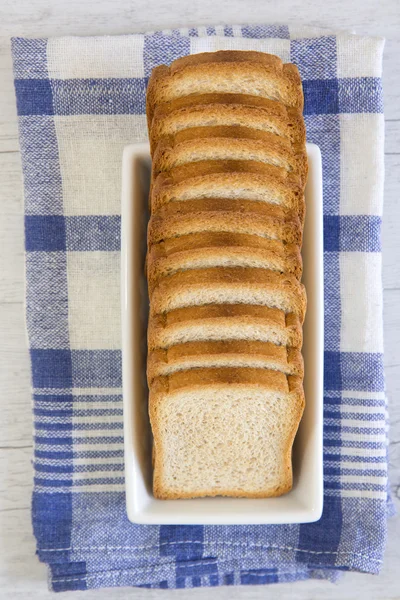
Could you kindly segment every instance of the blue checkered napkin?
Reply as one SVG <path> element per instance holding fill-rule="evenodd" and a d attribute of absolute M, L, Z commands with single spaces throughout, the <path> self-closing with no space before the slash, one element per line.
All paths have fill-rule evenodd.
<path fill-rule="evenodd" d="M 385 543 L 387 508 L 387 472 L 383 360 L 380 231 L 383 185 L 383 126 L 381 76 L 382 40 L 285 26 L 223 26 L 101 38 L 14 39 L 13 54 L 25 188 L 27 315 L 32 371 L 35 427 L 33 521 L 39 558 L 49 564 L 51 586 L 56 591 L 127 585 L 168 588 L 281 582 L 314 577 L 332 578 L 341 570 L 379 571 Z M 307 137 L 322 148 L 324 179 L 325 277 L 325 395 L 324 450 L 325 500 L 323 518 L 316 524 L 281 526 L 138 526 L 127 522 L 124 497 L 119 282 L 120 242 L 120 176 L 122 148 L 128 143 L 146 140 L 145 95 L 146 81 L 153 67 L 187 54 L 219 49 L 252 49 L 275 53 L 298 64 L 304 83 Z"/>

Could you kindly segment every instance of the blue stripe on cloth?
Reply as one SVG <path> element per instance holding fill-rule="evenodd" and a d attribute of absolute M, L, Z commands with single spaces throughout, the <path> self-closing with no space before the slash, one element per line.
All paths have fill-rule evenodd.
<path fill-rule="evenodd" d="M 233 37 L 233 28 L 230 26 L 225 26 L 224 29 L 224 35 L 227 37 Z"/>
<path fill-rule="evenodd" d="M 70 591 L 85 590 L 87 589 L 86 578 L 86 562 L 73 562 L 66 564 L 51 564 L 50 566 L 52 577 L 52 589 L 54 592 L 63 591 Z"/>
<path fill-rule="evenodd" d="M 125 78 L 110 79 L 84 79 L 50 80 L 55 115 L 94 115 L 143 114 L 145 110 L 145 100 L 146 80 L 142 78 Z M 26 114 L 37 114 L 27 112 Z"/>
<path fill-rule="evenodd" d="M 48 473 L 71 474 L 80 472 L 123 471 L 124 469 L 124 465 L 119 463 L 111 464 L 107 463 L 107 464 L 74 465 L 72 463 L 68 464 L 58 465 L 52 465 L 42 464 L 35 461 L 35 468 L 36 472 L 44 473 Z"/>
<path fill-rule="evenodd" d="M 21 153 L 25 188 L 25 215 L 63 215 L 62 183 L 59 159 L 57 137 L 53 118 L 48 116 L 36 116 L 19 117 L 19 122 Z"/>
<path fill-rule="evenodd" d="M 41 459 L 70 460 L 81 458 L 93 459 L 102 458 L 114 458 L 122 457 L 124 452 L 123 449 L 119 450 L 115 450 L 81 451 L 77 450 L 73 451 L 72 450 L 64 451 L 56 451 L 56 449 L 49 451 L 35 449 L 34 454 L 35 458 Z"/>
<path fill-rule="evenodd" d="M 211 558 L 206 561 L 201 560 L 197 562 L 193 561 L 184 561 L 176 562 L 176 574 L 177 578 L 196 577 L 201 577 L 206 576 L 211 574 L 215 574 L 218 572 L 217 559 L 215 558 Z"/>
<path fill-rule="evenodd" d="M 340 120 L 338 114 L 326 115 L 309 115 L 305 117 L 305 121 L 307 134 L 307 141 L 316 144 L 320 147 L 322 157 L 323 179 L 323 191 L 324 215 L 334 214 L 335 215 L 340 214 Z"/>
<path fill-rule="evenodd" d="M 28 252 L 33 251 L 46 251 L 50 252 L 57 251 L 66 251 L 66 241 L 65 218 L 60 215 L 27 215 L 25 218 L 25 247 Z"/>
<path fill-rule="evenodd" d="M 298 67 L 302 80 L 335 80 L 336 76 L 336 63 L 337 57 L 336 36 L 327 36 L 308 39 L 291 40 L 291 61 L 295 63 Z"/>
<path fill-rule="evenodd" d="M 83 423 L 79 423 L 75 422 L 73 426 L 74 432 L 81 431 L 88 431 L 117 430 L 122 429 L 123 425 L 119 422 L 91 423 L 92 422 Z M 72 425 L 69 423 L 55 422 L 51 422 L 35 421 L 34 424 L 36 428 L 42 431 L 46 431 L 63 432 L 72 429 Z"/>
<path fill-rule="evenodd" d="M 336 215 L 326 215 L 324 218 L 324 250 L 332 252 L 381 252 L 381 217 L 372 215 L 346 215 L 342 216 Z"/>
<path fill-rule="evenodd" d="M 80 404 L 103 403 L 107 404 L 111 402 L 115 404 L 122 402 L 122 394 L 93 394 L 87 395 L 81 394 L 77 394 L 73 396 L 69 393 L 66 394 L 62 393 L 58 393 L 58 390 L 49 394 L 39 394 L 35 393 L 33 397 L 35 405 L 44 404 L 54 400 L 58 402 L 58 404 L 64 403 L 67 405 L 74 402 L 76 409 Z"/>
<path fill-rule="evenodd" d="M 315 79 L 313 80 L 303 80 L 304 102 L 304 115 L 339 114 L 339 87 L 337 79 Z"/>
<path fill-rule="evenodd" d="M 276 583 L 279 581 L 278 576 L 278 569 L 274 568 L 268 569 L 260 569 L 244 570 L 240 572 L 240 578 L 241 584 L 246 585 L 260 585 L 270 583 Z"/>
<path fill-rule="evenodd" d="M 258 39 L 267 38 L 290 39 L 289 29 L 288 26 L 282 25 L 246 25 L 241 28 L 243 38 L 249 38 Z"/>
<path fill-rule="evenodd" d="M 31 115 L 54 115 L 52 86 L 48 79 L 42 79 L 34 78 L 32 79 L 15 79 L 14 83 L 16 92 L 17 110 L 18 116 Z"/>
<path fill-rule="evenodd" d="M 186 55 L 190 54 L 190 39 L 187 37 L 177 37 L 166 35 L 162 33 L 157 33 L 150 35 L 144 35 L 144 42 L 143 56 L 144 72 L 146 77 L 150 76 L 152 69 L 161 64 L 166 64 L 168 65 L 176 59 Z M 145 112 L 143 109 L 141 112 Z"/>
<path fill-rule="evenodd" d="M 74 416 L 84 416 L 88 417 L 97 416 L 122 416 L 123 412 L 122 408 L 112 408 L 80 410 L 75 408 L 74 411 Z M 62 410 L 58 409 L 58 406 L 56 405 L 55 409 L 51 408 L 34 408 L 33 412 L 35 416 L 56 417 L 62 417 L 69 414 L 69 409 L 72 408 L 72 404 L 68 408 L 64 407 Z"/>
<path fill-rule="evenodd" d="M 97 388 L 106 387 L 122 387 L 121 350 L 71 350 L 72 362 L 72 370 L 73 386 L 87 388 L 93 387 Z"/>
<path fill-rule="evenodd" d="M 213 574 L 209 575 L 209 584 L 211 587 L 220 585 L 219 584 L 219 579 L 218 574 Z"/>
<path fill-rule="evenodd" d="M 383 102 L 382 83 L 380 78 L 364 77 L 362 78 L 344 78 L 338 80 L 339 112 L 342 113 L 383 113 Z"/>
<path fill-rule="evenodd" d="M 325 366 L 324 375 L 325 389 L 348 390 L 352 390 L 372 392 L 384 392 L 383 355 L 378 353 L 365 353 L 335 352 L 325 351 L 324 356 L 324 362 Z"/>
<path fill-rule="evenodd" d="M 34 436 L 34 440 L 38 446 L 43 446 L 40 450 L 48 449 L 49 446 L 66 446 L 63 450 L 68 449 L 70 445 L 74 443 L 77 445 L 81 443 L 94 445 L 121 444 L 123 443 L 123 436 L 107 436 L 85 437 L 86 438 L 78 437 L 58 437 L 60 436 L 50 437 L 48 433 L 46 436 Z"/>
<path fill-rule="evenodd" d="M 386 467 L 386 456 L 358 456 L 346 455 L 344 450 L 339 454 L 335 454 L 327 452 L 324 453 L 324 461 L 331 462 L 337 462 L 341 463 L 342 461 L 358 463 L 363 462 L 361 463 L 378 464 L 383 463 Z"/>
<path fill-rule="evenodd" d="M 383 399 L 360 398 L 342 397 L 340 393 L 333 391 L 329 393 L 329 394 L 333 394 L 338 393 L 338 396 L 330 397 L 326 389 L 326 394 L 324 397 L 324 405 L 331 405 L 341 407 L 342 405 L 355 406 L 382 408 L 386 408 L 386 401 Z"/>
<path fill-rule="evenodd" d="M 70 493 L 55 493 L 50 495 L 34 492 L 32 498 L 32 520 L 34 533 L 37 541 L 39 558 L 43 560 L 46 553 L 41 553 L 41 548 L 47 548 L 47 556 L 53 556 L 53 558 L 57 558 L 57 562 L 65 562 L 69 560 L 71 543 L 72 523 L 72 497 Z M 53 553 L 49 552 L 54 549 Z"/>
<path fill-rule="evenodd" d="M 35 39 L 13 38 L 11 42 L 14 66 L 14 75 L 15 79 L 31 79 L 35 78 L 44 79 L 48 77 L 46 54 L 47 48 L 47 39 Z"/>
<path fill-rule="evenodd" d="M 33 387 L 38 388 L 72 388 L 72 368 L 71 351 L 64 349 L 31 349 L 30 352 L 32 368 L 32 379 Z"/>
<path fill-rule="evenodd" d="M 314 523 L 304 524 L 300 525 L 298 545 L 299 550 L 296 554 L 296 561 L 300 563 L 309 563 L 320 566 L 332 564 L 332 559 L 335 555 L 341 540 L 342 508 L 342 502 L 339 497 L 331 496 L 325 496 L 323 512 L 321 519 Z"/>
<path fill-rule="evenodd" d="M 124 476 L 120 477 L 108 477 L 104 478 L 100 477 L 96 478 L 82 479 L 75 480 L 71 479 L 47 479 L 34 476 L 34 483 L 36 487 L 51 488 L 71 488 L 72 486 L 81 487 L 89 486 L 108 485 L 123 484 L 125 480 Z"/>
<path fill-rule="evenodd" d="M 177 526 L 161 525 L 159 532 L 160 555 L 165 556 L 175 556 L 176 560 L 193 560 L 201 558 L 203 554 L 204 532 L 204 527 L 201 525 L 188 525 Z"/>
<path fill-rule="evenodd" d="M 66 242 L 68 251 L 120 251 L 120 235 L 121 219 L 119 215 L 107 216 L 74 216 L 66 217 Z"/>

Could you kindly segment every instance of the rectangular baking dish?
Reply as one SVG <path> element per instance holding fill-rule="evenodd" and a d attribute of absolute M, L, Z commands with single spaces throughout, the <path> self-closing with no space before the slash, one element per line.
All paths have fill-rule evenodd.
<path fill-rule="evenodd" d="M 305 365 L 305 377 L 304 382 L 306 405 L 293 448 L 293 489 L 287 494 L 278 498 L 256 499 L 243 499 L 222 497 L 178 500 L 157 500 L 152 494 L 151 433 L 147 408 L 148 392 L 146 382 L 146 369 L 148 300 L 144 267 L 148 213 L 148 195 L 151 167 L 149 147 L 146 143 L 126 146 L 123 153 L 122 178 L 121 271 L 123 386 L 126 502 L 128 518 L 134 523 L 153 524 L 272 524 L 313 522 L 321 518 L 323 503 L 323 339 L 324 310 L 323 301 L 323 215 L 321 154 L 317 145 L 307 144 L 309 175 L 305 192 L 306 214 L 302 254 L 304 266 L 303 281 L 307 291 L 308 307 L 304 327 L 303 353 Z"/>

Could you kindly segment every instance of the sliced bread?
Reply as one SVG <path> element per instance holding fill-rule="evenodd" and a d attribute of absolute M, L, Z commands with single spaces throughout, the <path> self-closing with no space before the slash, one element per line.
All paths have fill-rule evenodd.
<path fill-rule="evenodd" d="M 199 127 L 178 132 L 175 136 L 166 137 L 160 141 L 153 155 L 153 174 L 154 178 L 161 172 L 170 170 L 182 165 L 204 161 L 228 160 L 239 161 L 249 161 L 268 164 L 283 169 L 293 181 L 298 180 L 302 186 L 306 183 L 307 161 L 304 151 L 294 152 L 289 142 L 285 139 L 270 133 L 242 127 L 219 127 Z"/>
<path fill-rule="evenodd" d="M 301 81 L 296 65 L 278 63 L 277 61 L 269 62 L 248 60 L 243 56 L 244 60 L 224 61 L 213 54 L 209 61 L 205 62 L 199 60 L 185 65 L 172 63 L 170 67 L 162 65 L 153 69 L 148 85 L 147 92 L 146 110 L 150 124 L 155 110 L 159 104 L 192 94 L 225 93 L 247 94 L 250 88 L 253 95 L 282 102 L 286 106 L 303 108 L 303 97 Z"/>
<path fill-rule="evenodd" d="M 304 407 L 304 398 L 300 379 L 280 372 L 253 368 L 223 368 L 201 369 L 180 371 L 167 376 L 156 378 L 150 387 L 149 410 L 154 439 L 154 469 L 153 492 L 156 498 L 166 499 L 224 495 L 240 497 L 263 497 L 278 496 L 289 491 L 292 485 L 292 473 L 291 454 L 293 442 Z"/>
<path fill-rule="evenodd" d="M 245 214 L 234 211 L 204 211 L 190 214 L 177 214 L 166 219 L 156 215 L 151 217 L 148 227 L 148 245 L 150 249 L 153 244 L 158 243 L 170 238 L 175 238 L 194 233 L 214 232 L 256 235 L 263 238 L 282 241 L 285 243 L 302 245 L 302 228 L 299 219 L 285 220 L 260 214 Z"/>
<path fill-rule="evenodd" d="M 195 368 L 242 367 L 261 368 L 280 371 L 288 375 L 303 377 L 304 366 L 301 352 L 297 349 L 274 344 L 267 342 L 241 340 L 237 341 L 215 341 L 191 342 L 175 345 L 167 349 L 156 349 L 149 353 L 147 367 L 147 372 L 149 383 L 156 377 L 168 375 L 177 371 Z"/>
<path fill-rule="evenodd" d="M 278 345 L 301 348 L 302 344 L 302 327 L 298 316 L 292 313 L 286 314 L 280 310 L 263 306 L 239 304 L 218 304 L 210 305 L 180 308 L 163 314 L 154 315 L 149 319 L 148 330 L 148 346 L 150 350 L 157 348 L 168 348 L 174 345 L 190 342 L 242 340 L 271 342 Z"/>
<path fill-rule="evenodd" d="M 170 276 L 160 279 L 150 297 L 150 308 L 151 314 L 164 313 L 179 308 L 190 306 L 200 306 L 208 304 L 250 304 L 261 305 L 282 310 L 286 313 L 296 313 L 303 323 L 306 307 L 306 296 L 304 287 L 294 276 L 287 274 L 280 274 L 265 269 L 255 268 L 224 268 L 216 267 L 178 272 Z"/>
<path fill-rule="evenodd" d="M 282 273 L 286 272 L 294 274 L 297 278 L 301 278 L 302 264 L 299 246 L 292 244 L 284 244 L 280 241 L 264 239 L 258 236 L 253 236 L 242 234 L 218 233 L 202 233 L 198 234 L 191 234 L 177 238 L 171 238 L 152 246 L 147 257 L 147 274 L 150 291 L 159 279 L 172 274 L 178 271 L 208 267 L 253 267 L 264 268 Z"/>
<path fill-rule="evenodd" d="M 288 209 L 284 206 L 276 204 L 271 204 L 261 201 L 245 200 L 241 199 L 221 198 L 199 198 L 191 200 L 177 201 L 172 201 L 158 208 L 154 213 L 157 218 L 168 219 L 179 215 L 184 216 L 188 216 L 195 213 L 212 212 L 233 212 L 244 215 L 249 215 L 253 214 L 267 218 L 275 218 L 284 221 L 291 221 L 300 222 L 300 215 L 298 215 L 296 210 Z"/>
<path fill-rule="evenodd" d="M 241 127 L 255 131 L 270 133 L 290 141 L 294 147 L 301 148 L 305 143 L 305 129 L 301 111 L 297 109 L 286 108 L 283 104 L 255 96 L 243 94 L 201 94 L 184 97 L 158 106 L 155 112 L 149 132 L 151 151 L 153 153 L 158 143 L 163 137 L 176 134 L 187 129 L 218 126 Z"/>
<path fill-rule="evenodd" d="M 201 163 L 185 165 L 178 167 L 167 173 L 160 173 L 153 185 L 151 196 L 151 208 L 154 212 L 160 207 L 170 202 L 191 200 L 201 198 L 225 198 L 249 200 L 271 204 L 277 204 L 300 215 L 301 221 L 305 211 L 303 191 L 299 185 L 285 179 L 286 175 L 283 169 L 262 163 L 250 161 L 205 161 Z"/>

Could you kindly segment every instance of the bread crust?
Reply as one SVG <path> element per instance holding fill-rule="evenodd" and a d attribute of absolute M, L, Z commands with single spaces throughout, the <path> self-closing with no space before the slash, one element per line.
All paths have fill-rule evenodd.
<path fill-rule="evenodd" d="M 215 126 L 213 127 L 197 127 L 181 131 L 172 136 L 164 137 L 158 144 L 153 156 L 153 180 L 161 172 L 169 171 L 175 168 L 192 163 L 197 166 L 206 161 L 217 160 L 247 161 L 257 163 L 266 164 L 283 169 L 282 178 L 286 178 L 290 181 L 304 187 L 307 177 L 307 159 L 303 147 L 294 152 L 291 145 L 287 139 L 268 132 L 242 127 Z M 245 164 L 241 164 L 241 168 L 245 169 Z"/>
<path fill-rule="evenodd" d="M 154 68 L 149 81 L 147 91 L 146 111 L 148 116 L 148 122 L 152 121 L 155 108 L 161 103 L 192 94 L 217 93 L 239 93 L 243 91 L 243 87 L 251 87 L 254 95 L 281 102 L 286 106 L 303 109 L 303 96 L 300 76 L 295 65 L 279 63 L 273 60 L 270 65 L 264 61 L 250 60 L 245 58 L 232 61 L 223 61 L 221 56 L 206 62 L 194 59 L 192 63 L 176 68 L 173 62 L 169 68 L 164 65 Z"/>
<path fill-rule="evenodd" d="M 294 276 L 287 274 L 279 274 L 269 270 L 258 268 L 251 268 L 229 267 L 223 268 L 215 267 L 179 272 L 160 279 L 150 298 L 150 314 L 152 315 L 191 305 L 201 305 L 213 303 L 241 303 L 241 300 L 236 300 L 232 298 L 250 298 L 249 304 L 260 304 L 281 309 L 288 313 L 293 312 L 299 316 L 300 322 L 304 321 L 306 306 L 306 296 L 304 287 Z M 231 300 L 225 301 L 227 295 Z"/>
<path fill-rule="evenodd" d="M 198 368 L 225 367 L 254 367 L 280 371 L 287 375 L 295 375 L 302 378 L 304 374 L 304 365 L 301 353 L 298 349 L 275 345 L 270 342 L 266 342 L 243 340 L 233 340 L 229 341 L 217 341 L 189 342 L 172 346 L 166 349 L 155 349 L 149 353 L 147 368 L 149 386 L 155 377 L 168 375 L 176 371 Z"/>
<path fill-rule="evenodd" d="M 302 265 L 301 255 L 298 246 L 291 244 L 286 245 L 275 240 L 268 240 L 255 236 L 228 234 L 194 234 L 171 239 L 152 246 L 147 258 L 147 275 L 150 293 L 154 288 L 158 280 L 162 277 L 168 276 L 178 271 L 201 268 L 205 266 L 230 266 L 253 267 L 257 266 L 282 273 L 286 272 L 294 275 L 297 279 L 301 279 Z M 181 244 L 175 244 L 178 240 Z"/>
<path fill-rule="evenodd" d="M 217 197 L 239 198 L 252 201 L 281 206 L 286 209 L 288 213 L 299 217 L 300 221 L 304 222 L 305 208 L 304 193 L 302 187 L 298 185 L 298 181 L 286 177 L 286 172 L 281 168 L 254 161 L 220 161 L 216 160 L 190 164 L 177 167 L 166 173 L 160 173 L 151 189 L 151 209 L 155 214 L 158 209 L 170 202 L 180 202 L 198 198 Z"/>
<path fill-rule="evenodd" d="M 152 155 L 160 140 L 171 135 L 175 135 L 188 129 L 199 128 L 206 126 L 238 126 L 258 132 L 272 133 L 278 137 L 289 140 L 295 150 L 304 148 L 306 138 L 304 121 L 300 110 L 286 107 L 279 102 L 269 100 L 256 96 L 241 94 L 196 94 L 159 105 L 156 110 L 149 131 L 150 146 Z"/>
<path fill-rule="evenodd" d="M 303 339 L 302 327 L 298 316 L 293 313 L 286 314 L 281 310 L 260 305 L 230 304 L 217 304 L 200 306 L 179 308 L 163 314 L 154 315 L 149 319 L 148 332 L 148 347 L 150 351 L 157 348 L 167 348 L 185 340 L 192 341 L 200 340 L 221 341 L 245 340 L 250 338 L 254 341 L 268 341 L 290 347 L 301 348 Z"/>
<path fill-rule="evenodd" d="M 234 211 L 224 211 L 209 211 L 195 212 L 191 214 L 183 214 L 177 213 L 167 219 L 156 216 L 151 217 L 148 227 L 148 247 L 170 238 L 174 238 L 193 233 L 213 232 L 246 234 L 274 240 L 279 240 L 285 243 L 301 245 L 302 241 L 302 226 L 297 218 L 283 219 L 262 214 L 246 213 L 241 213 Z"/>

